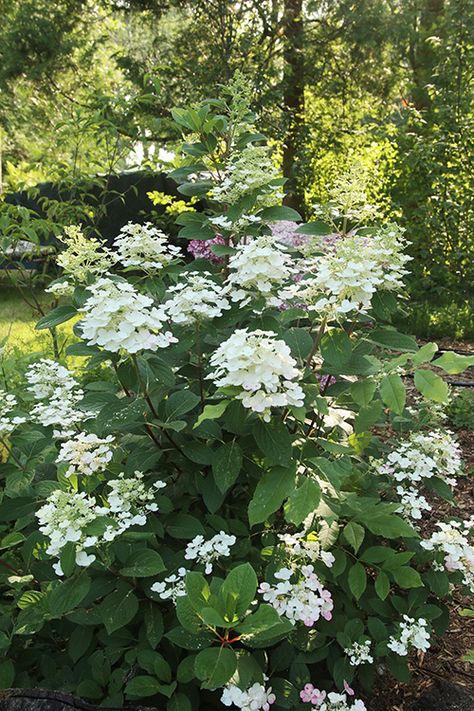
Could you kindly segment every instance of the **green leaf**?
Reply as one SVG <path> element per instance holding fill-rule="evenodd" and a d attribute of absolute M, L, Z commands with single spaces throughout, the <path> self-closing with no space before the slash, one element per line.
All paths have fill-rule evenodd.
<path fill-rule="evenodd" d="M 272 222 L 273 221 L 301 221 L 301 217 L 297 211 L 289 207 L 279 205 L 276 206 L 265 208 L 258 213 L 258 216 L 264 221 Z"/>
<path fill-rule="evenodd" d="M 195 671 L 196 675 L 202 682 L 202 688 L 213 690 L 223 686 L 228 682 L 235 672 L 237 667 L 237 658 L 234 651 L 226 646 L 214 648 L 208 648 L 198 653 L 195 660 Z"/>
<path fill-rule="evenodd" d="M 423 586 L 422 580 L 418 572 L 414 569 L 408 566 L 404 566 L 399 568 L 392 571 L 392 575 L 395 581 L 401 588 L 406 589 L 419 587 Z"/>
<path fill-rule="evenodd" d="M 437 367 L 442 369 L 449 374 L 454 375 L 462 373 L 468 368 L 474 366 L 474 356 L 461 355 L 454 352 L 445 352 L 436 360 L 432 363 L 433 367 Z"/>
<path fill-rule="evenodd" d="M 245 617 L 243 622 L 236 626 L 236 630 L 240 636 L 247 638 L 269 630 L 280 623 L 282 619 L 276 610 L 271 605 L 261 604 L 255 612 Z"/>
<path fill-rule="evenodd" d="M 107 596 L 98 607 L 99 616 L 106 628 L 109 635 L 128 624 L 135 616 L 139 608 L 138 600 L 133 591 L 129 590 L 126 591 L 122 588 L 115 591 Z"/>
<path fill-rule="evenodd" d="M 287 428 L 283 422 L 278 421 L 267 423 L 260 420 L 255 425 L 253 429 L 253 435 L 257 445 L 260 450 L 264 455 L 267 462 L 270 466 L 275 465 L 285 466 L 291 462 L 293 457 L 292 438 Z"/>
<path fill-rule="evenodd" d="M 359 515 L 358 519 L 368 530 L 375 534 L 391 539 L 402 537 L 412 538 L 419 537 L 418 533 L 414 530 L 412 526 L 399 516 L 393 514 L 371 513 L 366 516 L 363 520 Z"/>
<path fill-rule="evenodd" d="M 285 518 L 288 522 L 299 526 L 308 515 L 316 509 L 319 504 L 321 496 L 321 489 L 317 482 L 309 478 L 305 478 L 304 483 L 291 493 L 285 506 Z"/>
<path fill-rule="evenodd" d="M 386 376 L 382 381 L 380 388 L 380 394 L 385 405 L 393 412 L 397 414 L 402 414 L 405 406 L 406 398 L 406 389 L 400 375 L 392 373 Z"/>
<path fill-rule="evenodd" d="M 179 692 L 174 694 L 169 700 L 167 704 L 166 711 L 193 711 L 192 707 L 191 702 L 187 695 L 183 693 Z"/>
<path fill-rule="evenodd" d="M 279 509 L 286 498 L 290 495 L 293 490 L 295 482 L 295 472 L 293 468 L 276 467 L 263 474 L 257 485 L 252 499 L 249 505 L 248 510 L 249 521 L 251 526 L 264 521 L 273 513 Z"/>
<path fill-rule="evenodd" d="M 166 568 L 161 557 L 156 551 L 149 549 L 136 551 L 127 560 L 124 568 L 120 570 L 121 575 L 128 577 L 150 577 L 158 574 L 164 571 Z"/>
<path fill-rule="evenodd" d="M 144 608 L 144 621 L 146 638 L 151 647 L 154 649 L 162 639 L 164 630 L 163 616 L 157 605 L 149 601 Z"/>
<path fill-rule="evenodd" d="M 13 662 L 11 659 L 4 659 L 0 664 L 0 689 L 8 689 L 12 687 L 15 676 L 15 670 Z"/>
<path fill-rule="evenodd" d="M 283 339 L 290 348 L 293 356 L 302 360 L 308 356 L 313 346 L 313 340 L 307 328 L 299 328 L 295 327 L 287 330 L 283 335 Z"/>
<path fill-rule="evenodd" d="M 178 514 L 173 513 L 169 518 L 166 524 L 166 532 L 172 537 L 178 539 L 191 539 L 198 535 L 206 536 L 206 532 L 201 522 L 195 517 L 189 514 L 182 513 Z"/>
<path fill-rule="evenodd" d="M 195 408 L 200 401 L 199 396 L 189 390 L 182 390 L 174 393 L 167 399 L 165 408 L 167 417 L 168 420 L 173 421 L 177 420 L 183 415 Z"/>
<path fill-rule="evenodd" d="M 89 591 L 91 582 L 89 577 L 84 573 L 75 578 L 71 578 L 58 584 L 50 593 L 47 599 L 49 611 L 53 617 L 60 617 L 77 607 L 86 596 Z"/>
<path fill-rule="evenodd" d="M 391 328 L 387 328 L 385 329 L 376 329 L 368 334 L 368 339 L 374 342 L 387 347 L 393 350 L 405 352 L 418 352 L 418 346 L 416 340 L 412 337 L 405 334 L 402 334 Z"/>
<path fill-rule="evenodd" d="M 430 362 L 438 350 L 438 345 L 435 343 L 427 343 L 420 348 L 418 352 L 411 356 L 410 355 L 411 360 L 414 365 L 420 365 L 427 362 Z"/>
<path fill-rule="evenodd" d="M 49 329 L 69 320 L 77 314 L 77 310 L 71 305 L 63 305 L 56 308 L 41 318 L 35 326 L 36 330 Z"/>
<path fill-rule="evenodd" d="M 443 403 L 447 403 L 449 399 L 449 389 L 448 385 L 442 378 L 431 371 L 426 369 L 416 370 L 414 376 L 414 380 L 415 386 L 419 392 L 427 398 L 436 402 Z"/>
<path fill-rule="evenodd" d="M 155 677 L 144 675 L 139 675 L 130 680 L 125 687 L 125 693 L 129 696 L 139 698 L 152 696 L 159 693 L 161 684 Z"/>
<path fill-rule="evenodd" d="M 354 521 L 349 521 L 351 522 L 347 523 L 342 532 L 345 539 L 353 549 L 355 553 L 357 553 L 364 539 L 365 535 L 365 529 L 359 524 Z"/>
<path fill-rule="evenodd" d="M 186 589 L 187 597 L 179 598 L 180 600 L 184 601 L 188 600 L 193 609 L 199 612 L 203 607 L 207 606 L 211 594 L 208 583 L 201 573 L 194 571 L 189 571 L 186 576 Z"/>
<path fill-rule="evenodd" d="M 224 493 L 231 488 L 237 479 L 242 466 L 243 457 L 241 447 L 233 440 L 222 445 L 215 453 L 212 464 L 212 468 L 215 482 L 220 491 Z"/>
<path fill-rule="evenodd" d="M 348 584 L 350 589 L 356 600 L 359 600 L 366 588 L 367 584 L 367 575 L 364 567 L 361 563 L 357 562 L 350 568 L 348 576 Z"/>
<path fill-rule="evenodd" d="M 300 226 L 296 229 L 296 233 L 308 235 L 313 236 L 323 236 L 331 234 L 333 232 L 333 228 L 321 221 L 313 221 Z"/>
<path fill-rule="evenodd" d="M 366 379 L 364 380 L 357 381 L 351 384 L 351 395 L 354 402 L 363 408 L 367 408 L 374 396 L 376 388 L 375 382 Z"/>
<path fill-rule="evenodd" d="M 250 563 L 245 563 L 234 568 L 229 572 L 221 587 L 220 593 L 223 598 L 227 597 L 235 601 L 235 611 L 240 617 L 244 615 L 255 598 L 258 583 L 255 571 Z"/>
<path fill-rule="evenodd" d="M 76 663 L 87 651 L 92 641 L 93 635 L 93 628 L 78 625 L 74 629 L 69 638 L 68 643 L 68 653 L 73 662 Z"/>
<path fill-rule="evenodd" d="M 342 368 L 350 360 L 352 353 L 352 346 L 348 335 L 342 329 L 331 329 L 322 337 L 320 347 L 322 355 L 325 361 L 337 368 Z"/>

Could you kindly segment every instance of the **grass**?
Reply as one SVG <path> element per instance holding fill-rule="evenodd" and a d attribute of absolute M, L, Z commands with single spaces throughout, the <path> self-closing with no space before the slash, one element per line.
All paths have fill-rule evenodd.
<path fill-rule="evenodd" d="M 36 330 L 35 326 L 41 315 L 34 306 L 35 300 L 46 313 L 51 309 L 52 297 L 39 288 L 25 290 L 25 296 L 29 303 L 23 298 L 15 286 L 0 283 L 0 348 L 4 348 L 4 355 L 34 360 L 41 356 L 46 357 L 54 357 L 53 341 L 49 330 Z M 75 339 L 72 333 L 72 321 L 57 328 L 59 347 L 62 354 L 66 345 Z"/>

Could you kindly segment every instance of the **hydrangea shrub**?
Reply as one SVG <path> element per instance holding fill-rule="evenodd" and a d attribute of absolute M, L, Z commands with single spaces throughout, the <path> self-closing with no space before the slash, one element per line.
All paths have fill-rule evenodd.
<path fill-rule="evenodd" d="M 183 195 L 206 200 L 204 211 L 180 211 L 177 217 L 183 248 L 177 249 L 152 225 L 127 225 L 109 251 L 74 228 L 67 231 L 60 263 L 64 274 L 52 287 L 65 301 L 37 324 L 44 329 L 75 317 L 77 340 L 68 353 L 84 359 L 83 378 L 57 362 L 42 358 L 30 368 L 19 393 L 0 392 L 0 439 L 8 460 L 2 465 L 3 499 L 0 505 L 2 607 L 0 685 L 64 689 L 109 707 L 141 701 L 171 711 L 229 707 L 255 711 L 285 709 L 364 710 L 358 694 L 370 691 L 377 674 L 388 673 L 405 682 L 409 677 L 410 653 L 424 652 L 448 624 L 446 601 L 452 586 L 474 591 L 473 521 L 443 520 L 427 535 L 419 525 L 439 497 L 453 502 L 457 477 L 463 474 L 459 446 L 444 425 L 440 406 L 448 400 L 448 387 L 430 365 L 458 374 L 473 361 L 450 353 L 436 358 L 436 344 L 418 347 L 414 339 L 396 331 L 390 320 L 400 306 L 408 261 L 405 236 L 395 224 L 370 223 L 359 192 L 347 187 L 309 223 L 301 225 L 298 214 L 281 204 L 284 186 L 263 137 L 254 127 L 245 86 L 237 76 L 225 96 L 172 114 L 185 135 L 181 163 L 172 173 Z M 407 402 L 407 381 L 415 383 Z"/>

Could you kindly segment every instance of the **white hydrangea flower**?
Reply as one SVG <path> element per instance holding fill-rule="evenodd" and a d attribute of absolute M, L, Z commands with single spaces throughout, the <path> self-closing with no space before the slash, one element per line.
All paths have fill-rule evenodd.
<path fill-rule="evenodd" d="M 275 205 L 279 199 L 277 195 L 279 189 L 271 183 L 279 178 L 279 171 L 273 164 L 268 146 L 247 145 L 242 151 L 233 154 L 223 174 L 222 181 L 209 192 L 210 197 L 222 203 L 234 204 L 250 193 L 255 199 L 254 211 L 266 206 Z"/>
<path fill-rule="evenodd" d="M 406 656 L 411 648 L 426 652 L 430 646 L 430 635 L 427 629 L 427 622 L 422 617 L 417 620 L 406 615 L 403 615 L 403 620 L 398 624 L 399 629 L 396 637 L 391 636 L 387 644 L 388 648 L 400 656 Z"/>
<path fill-rule="evenodd" d="M 111 490 L 106 499 L 108 506 L 108 515 L 112 522 L 107 528 L 103 536 L 105 540 L 110 541 L 114 539 L 133 525 L 145 525 L 148 513 L 158 511 L 158 506 L 155 500 L 156 491 L 167 485 L 161 481 L 155 481 L 151 488 L 147 488 L 143 481 L 144 476 L 142 472 L 135 471 L 133 477 L 127 477 L 122 472 L 117 479 L 109 480 L 106 484 Z"/>
<path fill-rule="evenodd" d="M 371 640 L 367 640 L 361 643 L 355 642 L 349 647 L 344 649 L 345 654 L 348 655 L 350 665 L 357 666 L 367 663 L 372 664 L 374 660 L 371 654 Z"/>
<path fill-rule="evenodd" d="M 261 683 L 256 682 L 252 686 L 245 690 L 241 690 L 237 685 L 228 684 L 224 689 L 221 698 L 221 703 L 227 707 L 234 706 L 244 711 L 270 711 L 270 706 L 276 701 L 276 697 L 271 687 L 267 688 Z"/>
<path fill-rule="evenodd" d="M 296 367 L 296 361 L 292 358 L 290 349 L 284 341 L 277 339 L 275 332 L 258 330 L 249 332 L 247 328 L 234 331 L 232 336 L 219 346 L 210 359 L 210 363 L 216 369 L 208 376 L 218 387 L 235 386 L 241 391 L 235 396 L 242 401 L 243 406 L 261 415 L 265 421 L 270 421 L 272 407 L 302 406 L 304 402 L 304 394 L 299 384 L 293 381 L 302 375 Z"/>
<path fill-rule="evenodd" d="M 326 691 L 315 688 L 313 684 L 307 682 L 300 694 L 300 698 L 303 703 L 311 703 L 314 711 L 367 711 L 365 704 L 360 700 L 354 700 L 351 704 L 347 698 L 346 693 L 341 694 L 333 692 L 327 693 Z M 348 695 L 354 695 L 354 691 L 344 681 L 344 687 Z"/>
<path fill-rule="evenodd" d="M 56 261 L 59 266 L 77 282 L 81 283 L 86 282 L 89 275 L 93 275 L 98 276 L 107 273 L 114 264 L 116 260 L 111 251 L 105 246 L 103 242 L 93 238 L 86 238 L 83 234 L 79 226 L 69 226 L 64 229 L 65 234 L 59 237 L 62 242 L 66 244 L 66 249 L 59 254 Z"/>
<path fill-rule="evenodd" d="M 430 511 L 433 509 L 424 496 L 420 495 L 418 489 L 412 486 L 408 488 L 404 488 L 403 486 L 397 486 L 396 491 L 400 498 L 400 505 L 395 511 L 400 514 L 407 519 L 421 520 L 424 511 Z"/>
<path fill-rule="evenodd" d="M 335 558 L 331 552 L 322 550 L 316 533 L 303 531 L 295 534 L 281 534 L 277 537 L 284 545 L 290 557 L 300 558 L 306 561 L 313 562 L 320 560 L 329 568 L 333 565 Z"/>
<path fill-rule="evenodd" d="M 99 517 L 107 513 L 107 508 L 98 506 L 94 498 L 83 492 L 79 493 L 73 493 L 61 490 L 55 490 L 47 499 L 46 504 L 39 509 L 36 513 L 39 523 L 39 530 L 50 539 L 46 552 L 52 556 L 59 557 L 62 549 L 68 542 L 73 542 L 76 547 L 76 563 L 80 565 L 89 564 L 95 560 L 95 555 L 88 555 L 85 549 L 95 546 L 98 540 L 97 536 L 91 536 L 86 533 L 87 526 Z"/>
<path fill-rule="evenodd" d="M 185 579 L 187 572 L 186 568 L 180 566 L 176 574 L 173 574 L 165 578 L 163 582 L 156 582 L 151 587 L 151 591 L 158 593 L 161 599 L 166 600 L 170 599 L 175 604 L 178 597 L 181 597 L 186 595 Z"/>
<path fill-rule="evenodd" d="M 60 450 L 55 462 L 59 464 L 66 463 L 69 465 L 65 473 L 66 477 L 81 475 L 89 476 L 98 472 L 104 471 L 111 460 L 113 455 L 113 451 L 109 445 L 114 442 L 114 437 L 109 435 L 102 439 L 91 433 L 80 432 L 72 438 L 61 444 Z"/>
<path fill-rule="evenodd" d="M 195 560 L 199 563 L 205 564 L 205 573 L 210 574 L 213 569 L 213 562 L 221 557 L 228 557 L 230 554 L 230 547 L 234 545 L 236 541 L 235 535 L 229 535 L 221 531 L 210 539 L 206 541 L 202 535 L 198 535 L 186 546 L 185 555 L 185 560 Z"/>
<path fill-rule="evenodd" d="M 114 241 L 114 247 L 116 248 L 119 261 L 126 267 L 135 267 L 147 272 L 159 271 L 181 255 L 181 249 L 169 243 L 169 238 L 161 231 L 150 223 L 140 224 L 130 222 L 121 229 L 119 236 Z"/>
<path fill-rule="evenodd" d="M 288 568 L 282 568 L 277 571 L 274 576 L 279 582 L 275 585 L 271 585 L 267 582 L 261 583 L 258 590 L 263 596 L 264 601 L 273 606 L 280 616 L 286 616 L 293 625 L 298 621 L 302 621 L 306 627 L 311 627 L 322 617 L 329 621 L 332 617 L 333 604 L 331 593 L 324 588 L 312 565 L 304 565 L 298 571 Z M 291 581 L 296 578 L 296 582 Z"/>
<path fill-rule="evenodd" d="M 109 278 L 101 278 L 87 289 L 92 293 L 84 306 L 85 316 L 81 323 L 82 335 L 89 345 L 98 345 L 111 352 L 124 351 L 131 354 L 146 349 L 153 350 L 166 347 L 176 341 L 171 332 L 162 330 L 166 316 L 162 307 L 156 309 L 151 298 L 136 291 L 132 285 L 124 281 L 116 281 Z"/>
<path fill-rule="evenodd" d="M 443 431 L 439 430 L 426 433 L 416 432 L 397 444 L 397 448 L 387 456 L 384 460 L 374 461 L 375 470 L 381 474 L 387 474 L 392 477 L 398 482 L 405 482 L 409 484 L 417 483 L 435 476 L 442 478 L 447 483 L 453 487 L 456 483 L 455 476 L 460 475 L 462 466 L 461 450 L 452 433 L 447 430 Z"/>
<path fill-rule="evenodd" d="M 77 381 L 72 375 L 69 370 L 55 361 L 48 359 L 42 359 L 36 363 L 32 364 L 26 374 L 26 378 L 29 384 L 28 389 L 38 401 L 31 411 L 30 416 L 33 421 L 45 426 L 55 426 L 61 428 L 54 432 L 54 438 L 60 438 L 69 437 L 73 435 L 78 424 L 91 417 L 91 413 L 78 408 L 84 396 L 84 392 L 80 389 Z"/>
<path fill-rule="evenodd" d="M 10 434 L 16 427 L 16 426 L 25 422 L 27 418 L 16 416 L 11 418 L 11 412 L 17 407 L 17 401 L 14 395 L 6 392 L 0 389 L 0 439 Z"/>
<path fill-rule="evenodd" d="M 228 310 L 231 306 L 221 287 L 212 280 L 210 272 L 196 273 L 187 274 L 186 282 L 170 287 L 168 291 L 173 294 L 172 298 L 164 303 L 163 307 L 172 323 L 181 324 L 190 324 L 205 319 L 210 319 L 220 317 L 224 310 Z"/>
<path fill-rule="evenodd" d="M 241 243 L 236 246 L 236 253 L 230 256 L 228 265 L 230 273 L 226 282 L 229 295 L 232 300 L 241 302 L 242 306 L 248 304 L 252 298 L 260 296 L 264 297 L 268 303 L 277 305 L 281 301 L 272 296 L 272 292 L 283 285 L 294 272 L 291 256 L 285 251 L 284 247 L 278 245 L 272 236 L 264 235 L 251 240 L 247 243 Z"/>
<path fill-rule="evenodd" d="M 30 365 L 25 377 L 29 384 L 28 389 L 33 395 L 36 400 L 49 399 L 54 397 L 58 389 L 71 391 L 80 386 L 69 370 L 56 361 L 46 358 L 42 358 L 37 362 Z"/>
<path fill-rule="evenodd" d="M 421 546 L 427 550 L 439 552 L 444 555 L 444 568 L 449 572 L 460 571 L 463 575 L 463 584 L 469 587 L 472 593 L 474 593 L 474 548 L 471 542 L 472 536 L 472 530 L 474 526 L 474 517 L 467 521 L 459 522 L 454 520 L 447 523 L 441 522 L 437 524 L 439 531 L 434 532 L 429 539 L 421 542 Z"/>
<path fill-rule="evenodd" d="M 45 290 L 46 293 L 51 293 L 54 297 L 71 296 L 74 292 L 74 285 L 67 280 L 63 280 L 52 284 L 47 288 Z"/>
<path fill-rule="evenodd" d="M 282 299 L 294 298 L 297 302 L 304 302 L 310 311 L 313 310 L 328 318 L 336 318 L 352 312 L 365 312 L 370 309 L 373 295 L 379 290 L 399 291 L 403 289 L 403 279 L 407 273 L 404 266 L 411 258 L 403 252 L 406 244 L 399 227 L 393 225 L 380 229 L 377 235 L 369 237 L 362 237 L 355 233 L 335 242 L 334 250 L 323 255 L 303 261 L 300 269 L 306 273 L 302 280 L 293 285 L 281 294 Z"/>

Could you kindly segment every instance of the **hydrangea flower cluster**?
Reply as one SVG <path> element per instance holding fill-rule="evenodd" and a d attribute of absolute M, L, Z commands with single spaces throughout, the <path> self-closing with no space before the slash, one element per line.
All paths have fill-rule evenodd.
<path fill-rule="evenodd" d="M 36 512 L 40 531 L 50 539 L 46 552 L 52 556 L 59 557 L 64 546 L 69 542 L 74 542 L 76 550 L 76 564 L 85 568 L 97 559 L 93 553 L 87 553 L 87 549 L 95 547 L 99 541 L 98 535 L 91 535 L 87 530 L 93 522 L 101 518 L 106 526 L 102 540 L 111 541 L 133 525 L 145 525 L 147 513 L 157 511 L 159 506 L 154 502 L 155 494 L 154 490 L 166 486 L 162 481 L 155 482 L 152 489 L 147 489 L 142 481 L 143 473 L 135 472 L 134 476 L 126 479 L 122 473 L 118 479 L 107 482 L 112 491 L 104 500 L 103 505 L 98 505 L 94 497 L 83 492 L 75 493 L 58 489 L 52 492 L 44 505 Z M 58 562 L 54 567 L 58 575 L 62 575 L 61 567 Z"/>
<path fill-rule="evenodd" d="M 287 344 L 283 341 L 277 339 L 275 332 L 258 330 L 238 329 L 227 340 L 222 343 L 210 358 L 210 363 L 215 369 L 208 377 L 218 387 L 235 386 L 239 391 L 235 397 L 242 401 L 243 406 L 261 415 L 266 422 L 270 421 L 271 407 L 303 406 L 304 394 L 299 384 L 293 381 L 301 376 Z"/>
<path fill-rule="evenodd" d="M 213 562 L 221 557 L 228 557 L 230 554 L 230 547 L 236 543 L 236 536 L 227 534 L 222 530 L 210 539 L 206 541 L 202 535 L 198 535 L 186 546 L 185 555 L 185 560 L 195 560 L 199 563 L 205 564 L 205 573 L 210 574 L 213 569 Z"/>
<path fill-rule="evenodd" d="M 3 390 L 0 390 L 0 438 L 7 436 L 14 430 L 17 425 L 24 423 L 26 419 L 22 417 L 11 417 L 11 413 L 17 405 L 17 400 L 13 394 L 7 393 Z"/>
<path fill-rule="evenodd" d="M 143 482 L 144 474 L 136 470 L 133 477 L 126 477 L 122 472 L 117 479 L 106 482 L 111 490 L 107 497 L 109 512 L 113 514 L 113 526 L 108 526 L 104 534 L 104 540 L 112 540 L 133 525 L 145 525 L 148 512 L 158 512 L 158 506 L 155 500 L 156 491 L 166 486 L 165 482 L 159 481 L 154 482 L 151 488 L 147 488 Z"/>
<path fill-rule="evenodd" d="M 260 584 L 258 591 L 263 595 L 263 599 L 275 608 L 280 616 L 285 616 L 294 624 L 298 621 L 302 621 L 306 627 L 311 627 L 322 617 L 329 621 L 332 617 L 333 604 L 331 593 L 324 588 L 312 565 L 305 565 L 297 572 L 288 568 L 282 568 L 277 571 L 274 576 L 279 581 L 275 586 L 265 582 Z"/>
<path fill-rule="evenodd" d="M 50 293 L 57 298 L 61 297 L 72 296 L 75 288 L 73 284 L 66 279 L 62 279 L 61 281 L 57 281 L 53 283 L 47 288 L 45 290 L 46 293 Z"/>
<path fill-rule="evenodd" d="M 279 540 L 283 543 L 288 553 L 292 557 L 301 559 L 307 562 L 314 562 L 321 560 L 329 569 L 333 565 L 335 558 L 333 554 L 327 551 L 322 550 L 317 535 L 312 532 L 308 533 L 305 531 L 294 534 L 282 534 L 278 536 Z"/>
<path fill-rule="evenodd" d="M 145 349 L 152 350 L 166 347 L 176 341 L 171 332 L 162 330 L 166 316 L 162 307 L 156 309 L 151 298 L 136 291 L 132 285 L 124 281 L 117 281 L 103 277 L 87 288 L 91 293 L 83 308 L 86 313 L 81 323 L 82 335 L 89 345 L 98 345 L 111 352 L 123 351 L 132 354 Z"/>
<path fill-rule="evenodd" d="M 372 664 L 374 660 L 371 654 L 371 640 L 367 640 L 361 643 L 359 642 L 355 642 L 349 647 L 344 649 L 345 654 L 349 656 L 349 663 L 353 666 L 358 666 L 367 663 Z"/>
<path fill-rule="evenodd" d="M 222 704 L 228 707 L 235 706 L 243 711 L 270 711 L 270 707 L 276 700 L 276 696 L 272 692 L 271 686 L 267 689 L 262 683 L 254 683 L 251 687 L 246 690 L 241 690 L 237 685 L 227 685 L 224 689 L 221 699 Z"/>
<path fill-rule="evenodd" d="M 78 408 L 84 396 L 84 392 L 80 389 L 78 383 L 67 368 L 50 359 L 42 359 L 36 363 L 32 364 L 26 374 L 26 378 L 29 384 L 28 389 L 38 401 L 31 411 L 30 416 L 33 421 L 45 426 L 57 426 L 61 428 L 53 433 L 56 438 L 62 438 L 72 436 L 78 424 L 92 415 L 88 412 Z"/>
<path fill-rule="evenodd" d="M 109 435 L 102 439 L 91 433 L 80 432 L 70 439 L 62 443 L 60 449 L 56 462 L 59 464 L 65 463 L 69 465 L 65 473 L 66 477 L 82 475 L 89 476 L 105 470 L 111 460 L 113 455 L 113 451 L 109 445 L 114 442 L 114 437 Z"/>
<path fill-rule="evenodd" d="M 396 492 L 400 502 L 400 507 L 396 510 L 409 520 L 421 520 L 424 511 L 430 511 L 431 507 L 425 497 L 421 494 L 417 485 L 421 485 L 425 479 L 429 479 L 435 476 L 441 478 L 451 486 L 456 486 L 455 476 L 461 472 L 462 463 L 459 444 L 454 440 L 452 433 L 448 431 L 435 430 L 428 433 L 418 432 L 414 433 L 399 443 L 396 449 L 387 455 L 385 459 L 374 462 L 374 469 L 380 474 L 389 476 L 397 482 Z"/>
<path fill-rule="evenodd" d="M 427 622 L 422 617 L 417 620 L 406 615 L 403 615 L 403 619 L 399 624 L 399 629 L 396 636 L 391 636 L 387 644 L 388 648 L 400 656 L 406 656 L 411 648 L 426 652 L 430 646 L 430 635 L 427 628 Z"/>
<path fill-rule="evenodd" d="M 82 283 L 86 282 L 89 275 L 98 276 L 107 273 L 117 260 L 109 249 L 105 247 L 103 242 L 93 238 L 86 238 L 79 226 L 69 226 L 64 229 L 65 235 L 58 237 L 62 242 L 66 244 L 66 249 L 61 252 L 57 257 L 57 264 L 78 283 Z"/>
<path fill-rule="evenodd" d="M 100 516 L 108 514 L 108 509 L 104 506 L 99 507 L 94 498 L 83 492 L 73 494 L 59 489 L 52 492 L 47 501 L 36 513 L 39 523 L 39 530 L 50 539 L 46 552 L 52 556 L 59 557 L 62 549 L 68 542 L 73 542 L 76 547 L 76 564 L 85 568 L 95 560 L 95 555 L 87 553 L 86 549 L 94 547 L 98 540 L 97 535 L 87 535 L 87 527 Z M 55 569 L 58 574 L 62 574 L 61 567 L 56 564 Z"/>
<path fill-rule="evenodd" d="M 279 172 L 273 164 L 270 155 L 268 146 L 262 146 L 248 145 L 239 153 L 232 157 L 230 162 L 219 185 L 213 188 L 210 194 L 212 198 L 222 203 L 233 205 L 249 194 L 256 197 L 255 210 L 267 206 L 274 205 L 280 197 L 271 181 L 279 181 Z"/>
<path fill-rule="evenodd" d="M 353 695 L 353 691 L 347 687 L 347 694 L 340 694 L 333 692 L 327 693 L 326 691 L 318 689 L 308 682 L 300 693 L 300 698 L 303 703 L 311 703 L 313 706 L 313 711 L 346 711 L 367 711 L 365 704 L 360 700 L 355 700 L 351 703 L 347 698 L 347 695 Z"/>
<path fill-rule="evenodd" d="M 271 236 L 265 235 L 237 245 L 235 253 L 229 259 L 229 266 L 230 274 L 227 280 L 227 287 L 232 300 L 241 302 L 242 307 L 247 304 L 258 295 L 264 297 L 269 304 L 278 305 L 279 300 L 272 296 L 272 292 L 276 287 L 280 287 L 294 273 L 291 256 L 276 244 Z"/>
<path fill-rule="evenodd" d="M 151 591 L 158 593 L 161 599 L 166 600 L 170 599 L 175 604 L 178 597 L 186 596 L 185 578 L 187 573 L 186 567 L 179 567 L 177 573 L 166 577 L 163 582 L 156 582 L 151 587 Z"/>
<path fill-rule="evenodd" d="M 432 507 L 431 506 L 423 495 L 421 495 L 416 487 L 410 487 L 406 488 L 402 486 L 397 486 L 396 491 L 400 499 L 400 505 L 396 510 L 396 512 L 401 514 L 405 519 L 421 520 L 424 511 L 431 511 Z"/>
<path fill-rule="evenodd" d="M 385 461 L 375 462 L 374 466 L 379 473 L 391 475 L 397 482 L 405 482 L 409 484 L 415 484 L 434 476 L 440 477 L 453 487 L 456 483 L 455 477 L 461 473 L 462 462 L 459 444 L 455 440 L 451 432 L 438 430 L 427 433 L 416 432 L 399 443 L 396 449 L 387 456 Z"/>
<path fill-rule="evenodd" d="M 220 317 L 224 310 L 228 310 L 231 306 L 222 289 L 217 283 L 212 280 L 209 272 L 188 274 L 186 282 L 170 287 L 168 291 L 173 294 L 173 298 L 164 303 L 163 307 L 172 322 L 178 324 L 191 324 L 204 319 L 210 319 Z"/>
<path fill-rule="evenodd" d="M 298 227 L 298 223 L 286 220 L 282 220 L 272 224 L 270 228 L 271 230 L 273 239 L 289 247 L 299 248 L 307 244 L 312 238 L 308 235 L 300 234 L 296 232 Z"/>
<path fill-rule="evenodd" d="M 377 290 L 399 291 L 403 289 L 403 279 L 407 273 L 403 265 L 411 258 L 403 252 L 405 243 L 398 228 L 381 228 L 376 236 L 364 237 L 355 234 L 336 241 L 334 250 L 323 256 L 306 260 L 302 265 L 306 272 L 306 276 L 285 293 L 285 297 L 291 296 L 299 301 L 307 303 L 309 309 L 317 311 L 326 317 L 333 318 L 353 311 L 364 312 L 370 309 L 372 297 Z"/>
<path fill-rule="evenodd" d="M 180 256 L 181 252 L 179 248 L 169 243 L 168 237 L 161 231 L 149 222 L 142 224 L 130 222 L 120 230 L 120 234 L 114 241 L 114 246 L 117 251 L 118 260 L 126 267 L 135 267 L 146 272 L 159 271 Z"/>
<path fill-rule="evenodd" d="M 222 236 L 218 234 L 215 238 L 207 240 L 191 240 L 188 245 L 187 251 L 193 255 L 194 259 L 205 259 L 213 263 L 218 264 L 224 263 L 224 258 L 215 254 L 211 249 L 212 245 L 224 245 L 225 242 Z"/>
<path fill-rule="evenodd" d="M 474 548 L 469 539 L 472 537 L 472 530 L 474 526 L 474 517 L 467 521 L 459 522 L 454 520 L 447 523 L 440 522 L 436 525 L 440 530 L 433 533 L 429 539 L 421 542 L 421 546 L 427 550 L 439 552 L 444 555 L 444 568 L 449 572 L 460 571 L 463 575 L 463 584 L 469 587 L 474 594 Z"/>

